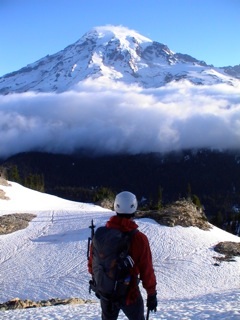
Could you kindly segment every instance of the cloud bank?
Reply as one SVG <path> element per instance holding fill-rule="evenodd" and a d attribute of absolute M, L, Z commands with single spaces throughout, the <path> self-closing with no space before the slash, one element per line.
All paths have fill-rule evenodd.
<path fill-rule="evenodd" d="M 4 96 L 0 96 L 0 158 L 7 157 L 20 152 L 33 151 L 44 151 L 56 153 L 70 153 L 80 150 L 88 150 L 92 153 L 128 153 L 165 152 L 190 148 L 240 149 L 240 87 L 233 87 L 225 85 L 201 86 L 195 86 L 187 82 L 177 83 L 172 83 L 164 87 L 153 89 L 145 89 L 135 86 L 130 86 L 103 80 L 88 80 L 79 85 L 74 90 L 59 94 L 51 93 L 35 93 L 31 92 Z"/>

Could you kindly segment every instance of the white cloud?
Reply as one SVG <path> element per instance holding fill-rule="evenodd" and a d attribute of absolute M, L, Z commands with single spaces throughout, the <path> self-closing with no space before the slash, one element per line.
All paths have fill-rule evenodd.
<path fill-rule="evenodd" d="M 194 86 L 187 82 L 173 83 L 167 86 L 155 89 L 145 89 L 135 86 L 128 86 L 107 80 L 88 80 L 80 84 L 75 90 L 59 94 L 51 93 L 25 93 L 0 96 L 0 157 L 5 157 L 20 152 L 34 150 L 68 153 L 84 148 L 96 152 L 112 153 L 121 152 L 137 153 L 154 151 L 161 152 L 186 148 L 203 147 L 230 149 L 240 147 L 240 88 L 225 85 L 203 86 Z"/>

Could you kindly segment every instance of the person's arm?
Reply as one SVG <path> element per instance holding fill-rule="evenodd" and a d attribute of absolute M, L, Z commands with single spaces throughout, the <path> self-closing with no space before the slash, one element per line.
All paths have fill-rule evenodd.
<path fill-rule="evenodd" d="M 151 250 L 150 247 L 148 239 L 143 233 L 139 233 L 140 235 L 137 243 L 135 244 L 138 244 L 138 266 L 140 274 L 140 279 L 142 280 L 142 284 L 145 289 L 147 293 L 147 304 L 148 312 L 152 311 L 156 312 L 157 308 L 157 299 L 156 282 L 156 278 L 153 267 Z"/>
<path fill-rule="evenodd" d="M 140 278 L 142 282 L 142 284 L 148 295 L 151 295 L 156 294 L 156 279 L 153 267 L 151 250 L 149 244 L 148 238 L 142 233 L 138 231 L 135 236 L 133 240 L 133 249 L 132 249 L 134 256 L 135 260 L 134 260 L 138 268 L 140 274 Z"/>

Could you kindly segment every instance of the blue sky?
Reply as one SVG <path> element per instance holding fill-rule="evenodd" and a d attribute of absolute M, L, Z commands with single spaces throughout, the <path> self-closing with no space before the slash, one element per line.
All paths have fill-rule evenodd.
<path fill-rule="evenodd" d="M 123 0 L 119 1 L 107 0 L 0 0 L 0 24 L 1 36 L 0 59 L 0 76 L 19 69 L 47 55 L 56 53 L 79 39 L 93 27 L 110 24 L 115 25 L 121 25 L 137 31 L 150 39 L 166 44 L 174 52 L 186 53 L 215 66 L 240 65 L 240 43 L 239 39 L 240 25 L 240 0 Z"/>

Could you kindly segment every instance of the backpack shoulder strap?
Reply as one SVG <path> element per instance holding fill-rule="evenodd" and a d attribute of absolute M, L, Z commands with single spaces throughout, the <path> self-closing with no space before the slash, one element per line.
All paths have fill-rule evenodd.
<path fill-rule="evenodd" d="M 133 230 L 125 232 L 124 233 L 125 236 L 128 243 L 128 250 L 129 250 L 132 240 L 133 236 L 140 230 L 136 229 L 133 229 Z"/>
<path fill-rule="evenodd" d="M 139 230 L 137 229 L 133 229 L 133 230 L 125 232 L 125 234 L 127 234 L 131 240 L 132 238 Z"/>

